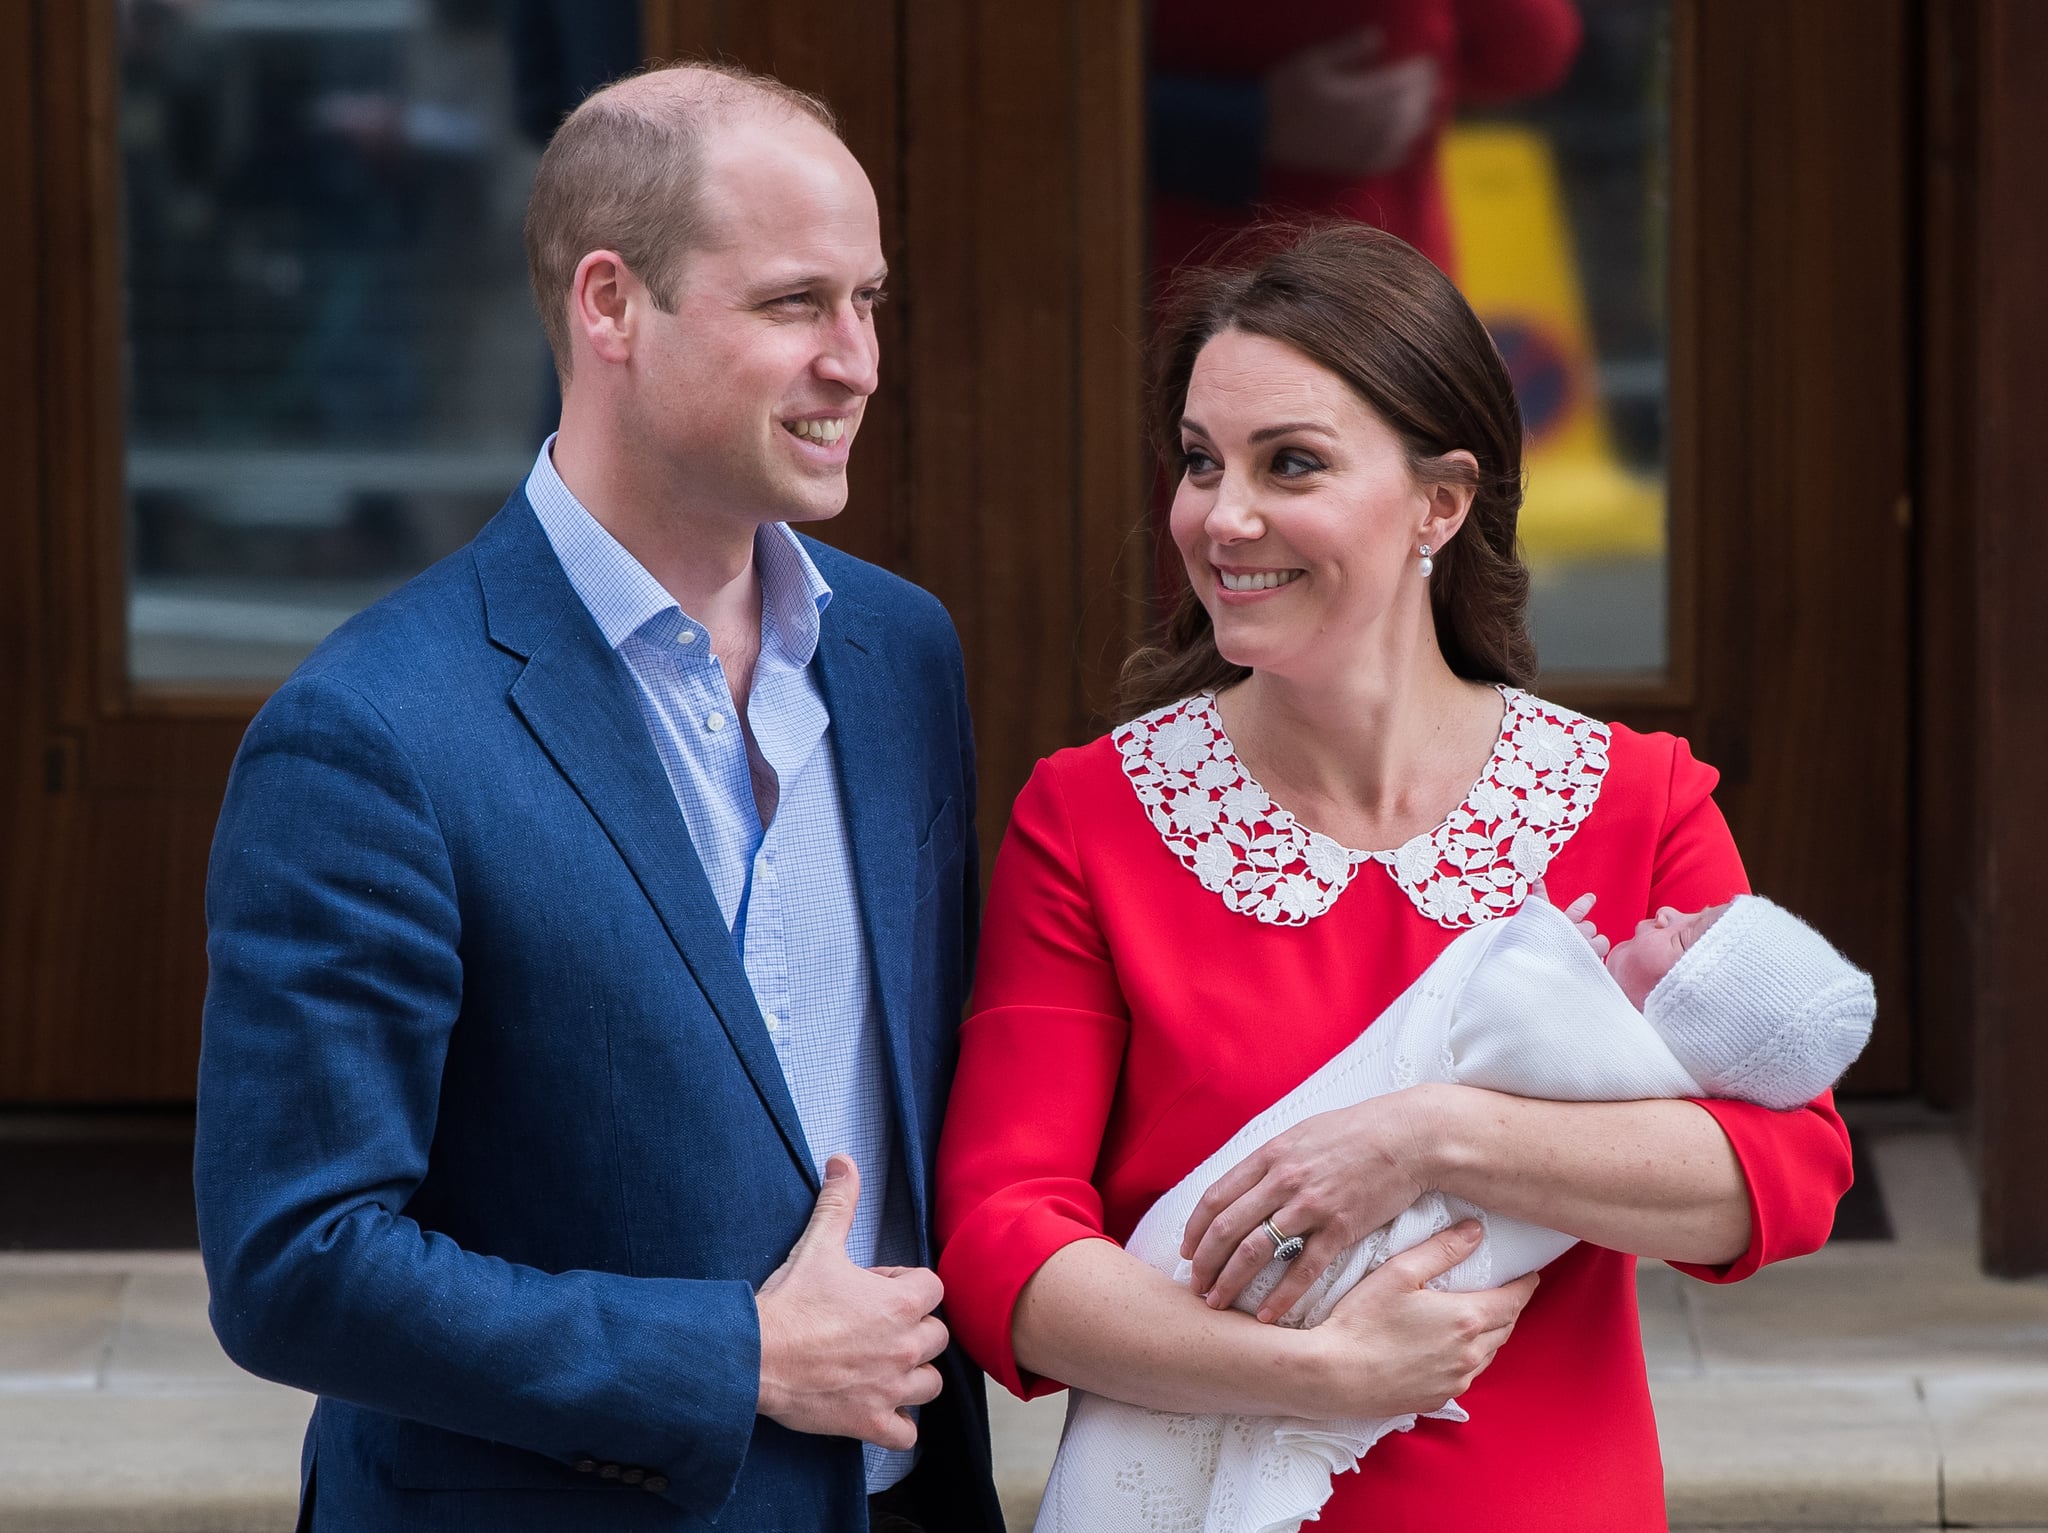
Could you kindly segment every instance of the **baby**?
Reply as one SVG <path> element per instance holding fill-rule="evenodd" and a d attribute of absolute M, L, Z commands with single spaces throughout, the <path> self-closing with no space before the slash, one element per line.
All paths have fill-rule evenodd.
<path fill-rule="evenodd" d="M 1463 932 L 1402 996 L 1315 1075 L 1256 1118 L 1153 1205 L 1125 1248 L 1185 1285 L 1191 1266 L 1179 1256 L 1181 1234 L 1202 1192 L 1254 1149 L 1305 1118 L 1424 1081 L 1448 1081 L 1559 1101 L 1725 1096 L 1781 1110 L 1807 1103 L 1837 1079 L 1866 1044 L 1876 1007 L 1872 983 L 1811 928 L 1768 900 L 1750 895 L 1688 914 L 1665 907 L 1612 947 L 1589 923 L 1590 894 L 1558 911 L 1539 886 L 1518 912 Z M 1328 1499 L 1333 1475 L 1353 1467 L 1382 1435 L 1412 1427 L 1416 1418 L 1316 1421 L 1240 1416 L 1174 1416 L 1073 1391 L 1061 1447 L 1042 1504 L 1036 1533 L 1097 1533 L 1121 1527 L 1175 1526 L 1215 1533 L 1280 1533 L 1297 1528 Z M 1337 1258 L 1278 1323 L 1311 1327 L 1376 1266 L 1463 1218 L 1478 1218 L 1487 1232 L 1478 1249 L 1435 1284 L 1459 1292 L 1494 1287 L 1548 1264 L 1575 1240 L 1433 1192 Z M 1287 1271 L 1276 1259 L 1245 1288 L 1234 1305 L 1254 1313 Z M 1453 1402 L 1432 1415 L 1462 1422 L 1466 1414 Z M 1141 1488 L 1122 1470 L 1133 1461 L 1145 1465 Z"/>
<path fill-rule="evenodd" d="M 1833 1085 L 1866 1045 L 1875 1013 L 1875 994 L 1869 977 L 1842 957 L 1819 933 L 1767 899 L 1748 895 L 1686 914 L 1665 906 L 1621 942 L 1611 945 L 1588 918 L 1596 897 L 1589 892 L 1564 909 L 1625 997 L 1643 1016 L 1703 1089 L 1695 1095 L 1735 1098 L 1782 1110 L 1801 1105 Z M 1546 901 L 1547 891 L 1539 880 L 1534 897 Z"/>

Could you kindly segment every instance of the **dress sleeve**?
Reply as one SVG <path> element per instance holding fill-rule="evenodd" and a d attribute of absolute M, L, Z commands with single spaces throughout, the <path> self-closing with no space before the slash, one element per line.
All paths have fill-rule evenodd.
<path fill-rule="evenodd" d="M 1561 85 L 1578 52 L 1582 38 L 1582 26 L 1574 0 L 1456 0 L 1458 94 L 1462 103 L 1499 103 L 1547 93 Z"/>
<path fill-rule="evenodd" d="M 1105 1238 L 1102 1200 L 1091 1180 L 1116 1091 L 1129 1019 L 1079 862 L 1056 763 L 1042 761 L 1017 801 L 994 868 L 977 979 L 939 1150 L 936 1211 L 948 1321 L 968 1353 L 998 1382 L 1026 1399 L 1064 1386 L 1021 1371 L 1011 1344 L 1012 1313 L 1026 1283 L 1054 1252 L 1080 1239 Z"/>
<path fill-rule="evenodd" d="M 1727 1099 L 1700 1099 L 1697 1103 L 1717 1120 L 1735 1152 L 1749 1190 L 1752 1214 L 1750 1247 L 1732 1263 L 1721 1265 L 1671 1263 L 1681 1271 L 1709 1282 L 1724 1283 L 1744 1279 L 1766 1264 L 1818 1250 L 1831 1231 L 1835 1208 L 1852 1178 L 1849 1138 L 1828 1092 L 1802 1107 L 1782 1112 Z M 1666 816 L 1657 851 L 1649 902 L 1651 912 L 1666 904 L 1689 912 L 1748 891 L 1748 883 L 1726 823 L 1710 796 L 1719 774 L 1694 758 L 1684 741 L 1675 741 L 1673 749 Z"/>

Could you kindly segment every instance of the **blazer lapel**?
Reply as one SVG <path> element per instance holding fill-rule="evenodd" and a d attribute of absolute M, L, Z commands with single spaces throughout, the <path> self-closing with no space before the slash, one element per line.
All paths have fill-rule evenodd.
<path fill-rule="evenodd" d="M 877 614 L 836 596 L 823 613 L 817 657 L 822 688 L 830 715 L 834 751 L 861 912 L 881 1011 L 891 1092 L 901 1132 L 901 1157 L 912 1195 L 921 1244 L 928 1225 L 922 1130 L 916 1111 L 909 1016 L 918 825 L 904 807 L 919 803 L 912 719 L 907 714 L 887 664 L 884 624 Z"/>
<path fill-rule="evenodd" d="M 652 905 L 717 1017 L 808 1185 L 817 1190 L 817 1172 L 787 1083 L 742 966 L 638 707 L 631 673 L 607 643 L 569 582 L 522 492 L 476 542 L 476 556 L 492 641 L 527 661 L 508 693 L 511 705 L 605 830 Z"/>

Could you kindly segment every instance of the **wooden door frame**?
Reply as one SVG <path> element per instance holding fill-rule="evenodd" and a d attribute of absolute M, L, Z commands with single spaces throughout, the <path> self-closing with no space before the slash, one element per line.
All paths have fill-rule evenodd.
<path fill-rule="evenodd" d="M 0 524 L 0 602 L 13 644 L 0 695 L 9 725 L 0 778 L 12 838 L 0 893 L 0 1082 L 36 1101 L 92 1097 L 95 1078 L 125 1057 L 150 1100 L 189 1098 L 204 951 L 198 900 L 206 840 L 234 749 L 261 696 L 134 686 L 127 678 L 124 601 L 127 546 L 122 476 L 121 262 L 111 4 L 34 0 L 0 9 L 0 70 L 15 131 L 0 186 L 0 301 L 18 353 L 0 380 L 0 440 L 16 468 L 17 499 Z M 130 946 L 116 957 L 67 938 L 85 926 Z M 64 1039 L 77 1068 L 48 1069 L 56 1039 Z"/>
<path fill-rule="evenodd" d="M 1673 0 L 1670 400 L 1673 420 L 1670 475 L 1671 668 L 1662 682 L 1546 677 L 1544 690 L 1586 713 L 1683 735 L 1722 775 L 1717 795 L 1756 885 L 1833 934 L 1877 977 L 1885 1023 L 1847 1084 L 1862 1093 L 1903 1094 L 1915 1086 L 1908 929 L 1911 528 L 1906 376 L 1909 352 L 1909 1 Z M 1810 762 L 1833 769 L 1817 782 Z"/>
<path fill-rule="evenodd" d="M 1921 1007 L 1944 1022 L 1927 1070 L 1940 1099 L 1967 1112 L 1981 1189 L 1981 1250 L 1987 1271 L 2014 1277 L 2048 1272 L 2048 1026 L 2048 976 L 2038 958 L 2048 901 L 2039 869 L 2048 863 L 2048 825 L 2035 803 L 2048 759 L 2048 689 L 2041 677 L 2048 636 L 2048 500 L 2035 443 L 2048 412 L 2048 285 L 2048 206 L 2040 197 L 2033 147 L 2048 139 L 2048 14 L 2029 0 L 1949 0 L 1926 6 L 1923 266 L 1922 507 L 1919 849 L 1922 897 L 1916 940 L 1922 958 Z"/>

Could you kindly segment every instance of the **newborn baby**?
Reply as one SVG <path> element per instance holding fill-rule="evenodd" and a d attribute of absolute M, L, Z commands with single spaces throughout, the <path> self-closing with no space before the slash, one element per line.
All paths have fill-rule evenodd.
<path fill-rule="evenodd" d="M 1246 1126 L 1152 1206 L 1125 1244 L 1131 1253 L 1186 1285 L 1191 1267 L 1178 1254 L 1182 1232 L 1203 1191 L 1254 1149 L 1305 1118 L 1425 1081 L 1447 1081 L 1554 1100 L 1636 1100 L 1661 1097 L 1730 1097 L 1781 1110 L 1802 1105 L 1833 1084 L 1866 1044 L 1876 1005 L 1871 980 L 1789 912 L 1755 895 L 1687 914 L 1664 908 L 1612 948 L 1588 923 L 1590 895 L 1559 912 L 1539 887 L 1518 912 L 1463 932 L 1402 996 L 1322 1069 Z M 1244 1416 L 1189 1416 L 1151 1411 L 1073 1390 L 1065 1434 L 1043 1500 L 1036 1533 L 1094 1533 L 1167 1526 L 1213 1533 L 1286 1533 L 1317 1511 L 1330 1494 L 1332 1475 L 1352 1468 L 1382 1435 L 1412 1427 L 1416 1418 L 1314 1421 Z M 1311 1327 L 1376 1266 L 1463 1218 L 1478 1218 L 1487 1232 L 1478 1249 L 1435 1285 L 1460 1292 L 1494 1287 L 1545 1265 L 1575 1243 L 1571 1236 L 1488 1213 L 1460 1200 L 1433 1192 L 1336 1259 L 1278 1323 Z M 1254 1314 L 1287 1270 L 1275 1260 L 1241 1292 L 1234 1306 Z M 1453 1402 L 1432 1415 L 1462 1422 L 1466 1414 Z"/>
<path fill-rule="evenodd" d="M 1800 1106 L 1834 1084 L 1866 1045 L 1875 1013 L 1874 991 L 1868 976 L 1845 960 L 1819 933 L 1765 898 L 1747 895 L 1688 914 L 1665 906 L 1614 945 L 1587 920 L 1596 898 L 1587 893 L 1564 909 L 1622 992 L 1704 1089 L 1691 1095 L 1735 1098 L 1782 1110 Z M 1547 898 L 1540 880 L 1534 897 Z"/>

